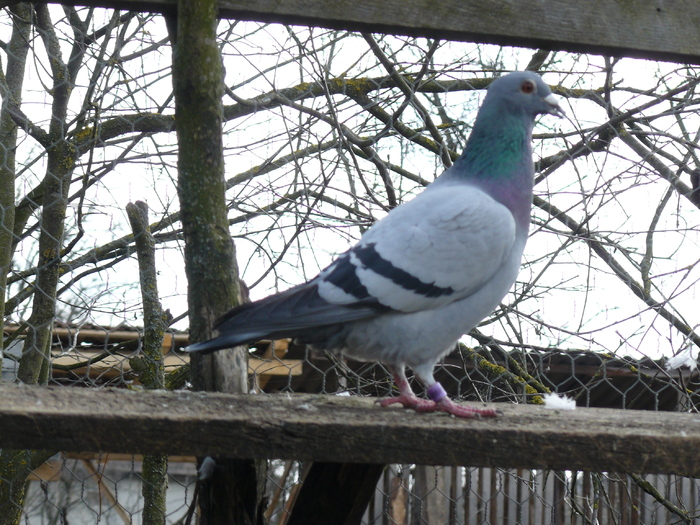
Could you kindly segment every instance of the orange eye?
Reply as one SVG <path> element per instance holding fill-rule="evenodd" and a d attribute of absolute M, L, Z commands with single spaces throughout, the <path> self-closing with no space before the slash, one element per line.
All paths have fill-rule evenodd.
<path fill-rule="evenodd" d="M 524 93 L 529 94 L 534 93 L 536 89 L 535 85 L 532 81 L 528 80 L 524 80 L 521 86 L 521 91 Z"/>

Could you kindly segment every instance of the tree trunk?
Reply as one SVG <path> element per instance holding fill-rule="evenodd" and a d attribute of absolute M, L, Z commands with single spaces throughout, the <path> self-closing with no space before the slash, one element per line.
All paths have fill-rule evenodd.
<path fill-rule="evenodd" d="M 32 311 L 28 324 L 28 331 L 17 377 L 24 383 L 31 384 L 48 382 L 50 371 L 50 348 L 61 262 L 69 187 L 77 156 L 77 149 L 65 137 L 65 126 L 68 104 L 73 83 L 68 69 L 63 61 L 59 42 L 46 4 L 35 4 L 36 28 L 50 57 L 51 71 L 53 82 L 53 101 L 48 135 L 43 146 L 47 148 L 47 169 L 42 184 L 43 188 L 39 243 L 39 256 Z"/>
<path fill-rule="evenodd" d="M 13 32 L 7 47 L 7 68 L 0 82 L 0 93 L 2 101 L 2 109 L 0 113 L 0 313 L 4 313 L 5 309 L 7 277 L 10 270 L 12 258 L 12 249 L 14 244 L 15 186 L 15 156 L 17 144 L 17 127 L 10 114 L 10 107 L 20 107 L 27 53 L 29 48 L 31 7 L 26 2 L 9 6 L 14 17 Z M 0 366 L 2 363 L 2 352 L 0 351 Z M 4 344 L 0 340 L 0 350 Z"/>
<path fill-rule="evenodd" d="M 29 48 L 32 13 L 33 7 L 28 3 L 19 3 L 9 6 L 13 16 L 13 32 L 7 48 L 7 68 L 0 81 L 0 95 L 2 99 L 2 110 L 0 114 L 0 312 L 5 313 L 7 276 L 10 270 L 15 240 L 15 155 L 17 144 L 17 124 L 11 116 L 20 107 L 27 53 Z M 0 497 L 0 525 L 19 524 L 23 511 L 28 474 L 53 455 L 54 451 L 14 450 L 1 450 L 0 455 Z M 30 327 L 30 333 L 25 345 L 32 344 L 41 352 L 30 355 L 37 360 L 29 364 L 23 357 L 20 368 L 27 383 L 48 379 L 48 364 L 44 358 L 51 340 L 46 330 L 38 331 Z M 57 264 L 42 269 L 37 275 L 37 289 L 48 291 L 49 305 L 37 308 L 36 299 L 34 312 L 44 311 L 52 321 L 53 313 L 50 298 L 55 299 L 56 284 L 58 279 Z M 65 103 L 54 107 L 60 117 Z M 65 166 L 67 171 L 72 170 L 72 156 Z M 47 240 L 42 229 L 43 247 L 47 246 Z M 2 363 L 2 342 L 0 342 L 0 366 Z M 62 238 L 63 220 L 58 226 Z M 60 205 L 57 211 L 55 207 L 51 212 L 60 214 Z M 67 185 L 64 189 L 57 179 L 58 186 L 67 192 Z M 59 240 L 57 253 L 61 253 Z M 42 257 L 39 264 L 48 260 Z M 42 213 L 42 226 L 45 219 Z"/>
<path fill-rule="evenodd" d="M 148 225 L 148 207 L 145 202 L 138 201 L 127 205 L 126 209 L 134 234 L 139 266 L 139 276 L 144 316 L 144 330 L 143 355 L 130 360 L 131 366 L 138 371 L 142 383 L 148 390 L 164 389 L 165 380 L 164 363 L 162 350 L 166 321 L 159 298 L 157 283 L 155 257 L 155 242 Z M 143 459 L 142 467 L 144 507 L 142 521 L 142 525 L 164 525 L 166 521 L 166 500 L 168 459 L 166 455 L 158 454 L 146 454 Z"/>
<path fill-rule="evenodd" d="M 188 280 L 188 295 L 191 341 L 196 342 L 211 338 L 213 322 L 227 310 L 240 302 L 240 289 L 233 242 L 229 236 L 225 190 L 223 147 L 221 132 L 222 120 L 223 69 L 216 41 L 217 3 L 213 0 L 197 1 L 179 0 L 176 27 L 171 23 L 169 27 L 174 44 L 173 68 L 178 144 L 178 187 L 185 244 L 185 263 Z M 262 523 L 262 495 L 264 491 L 266 462 L 218 458 L 212 476 L 199 484 L 198 498 L 201 524 L 228 523 L 234 525 Z M 247 353 L 243 347 L 205 356 L 193 355 L 191 361 L 193 386 L 197 390 L 243 393 L 248 392 L 247 369 Z"/>

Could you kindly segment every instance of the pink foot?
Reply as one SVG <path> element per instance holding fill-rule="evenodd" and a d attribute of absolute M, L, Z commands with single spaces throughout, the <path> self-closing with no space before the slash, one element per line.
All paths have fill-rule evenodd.
<path fill-rule="evenodd" d="M 380 405 L 384 407 L 399 403 L 406 408 L 415 410 L 417 412 L 427 413 L 432 412 L 445 412 L 454 416 L 464 418 L 491 417 L 496 417 L 499 413 L 493 409 L 480 409 L 469 406 L 456 404 L 446 397 L 437 402 L 421 399 L 415 396 L 403 394 L 397 397 L 383 399 L 379 401 Z"/>
<path fill-rule="evenodd" d="M 489 417 L 496 417 L 499 412 L 493 409 L 481 409 L 463 405 L 458 405 L 452 402 L 447 396 L 446 392 L 439 382 L 432 381 L 432 385 L 427 388 L 426 392 L 430 400 L 426 400 L 416 397 L 406 379 L 403 367 L 394 370 L 394 380 L 399 389 L 400 395 L 397 397 L 381 399 L 379 402 L 382 407 L 386 407 L 397 403 L 406 408 L 412 409 L 418 412 L 445 412 L 454 416 L 464 418 Z"/>
<path fill-rule="evenodd" d="M 421 399 L 412 394 L 403 393 L 397 397 L 386 398 L 379 401 L 380 406 L 385 407 L 399 403 L 404 407 L 418 411 L 432 411 L 435 404 L 433 401 Z"/>
<path fill-rule="evenodd" d="M 464 418 L 487 417 L 497 417 L 498 413 L 495 409 L 481 409 L 465 405 L 457 405 L 448 398 L 446 397 L 433 404 L 432 408 L 424 409 L 417 408 L 416 410 L 421 412 L 424 411 L 441 411 L 455 416 Z"/>
<path fill-rule="evenodd" d="M 493 417 L 497 416 L 497 411 L 492 409 L 480 409 L 464 405 L 458 405 L 452 402 L 447 396 L 447 394 L 439 382 L 436 382 L 426 390 L 429 398 L 434 401 L 434 405 L 430 411 L 442 411 L 457 417 L 469 418 L 480 417 Z"/>
<path fill-rule="evenodd" d="M 379 404 L 383 407 L 398 403 L 407 408 L 412 409 L 418 412 L 445 412 L 454 416 L 464 418 L 489 417 L 496 417 L 499 413 L 493 409 L 481 409 L 469 406 L 456 404 L 450 400 L 440 383 L 435 383 L 426 391 L 431 400 L 424 400 L 416 397 L 410 389 L 407 382 L 401 380 L 400 376 L 397 381 L 399 385 L 401 394 L 397 397 L 382 399 Z"/>

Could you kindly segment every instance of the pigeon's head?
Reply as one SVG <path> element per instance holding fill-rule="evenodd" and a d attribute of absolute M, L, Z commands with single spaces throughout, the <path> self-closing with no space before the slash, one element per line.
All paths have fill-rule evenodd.
<path fill-rule="evenodd" d="M 513 210 L 519 210 L 522 225 L 529 225 L 529 213 L 532 200 L 533 170 L 531 140 L 536 117 L 541 114 L 565 115 L 549 87 L 537 74 L 530 72 L 514 72 L 494 80 L 490 85 L 476 119 L 463 153 L 440 178 L 446 181 L 459 181 L 468 180 L 479 185 L 483 189 Z"/>
<path fill-rule="evenodd" d="M 484 106 L 493 103 L 502 104 L 516 112 L 524 111 L 526 115 L 533 119 L 540 114 L 551 114 L 561 117 L 565 115 L 548 86 L 537 73 L 526 71 L 505 75 L 493 81 L 488 89 L 487 95 L 484 101 Z"/>

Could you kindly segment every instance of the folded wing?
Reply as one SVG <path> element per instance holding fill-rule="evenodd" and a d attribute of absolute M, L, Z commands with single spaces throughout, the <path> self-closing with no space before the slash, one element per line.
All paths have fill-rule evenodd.
<path fill-rule="evenodd" d="M 477 188 L 467 185 L 446 184 L 429 188 L 413 200 L 395 209 L 370 229 L 357 245 L 341 256 L 311 281 L 281 293 L 233 309 L 218 320 L 215 327 L 219 332 L 218 338 L 190 346 L 189 351 L 208 353 L 220 349 L 270 338 L 314 338 L 314 332 L 327 332 L 346 323 L 393 313 L 411 313 L 440 307 L 469 296 L 487 283 L 507 259 L 513 248 L 516 228 L 513 217 L 507 209 Z"/>

